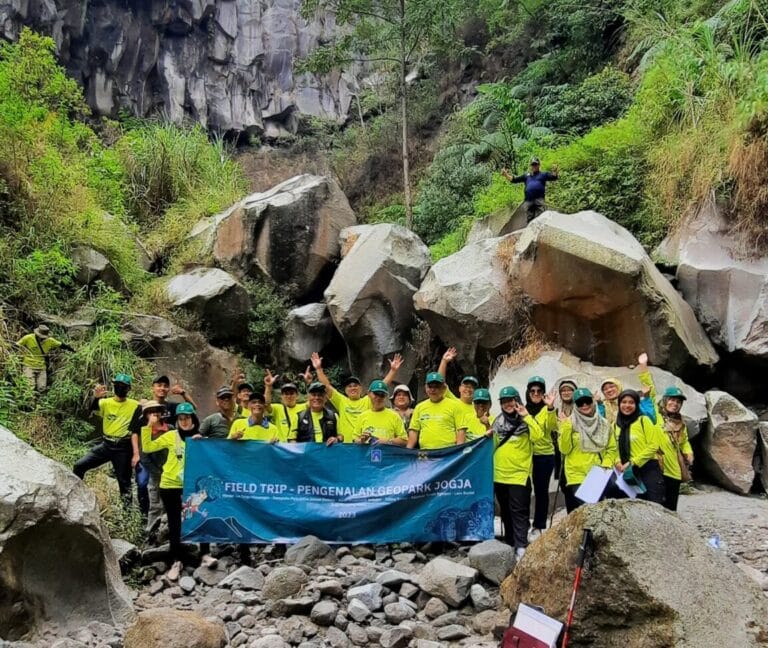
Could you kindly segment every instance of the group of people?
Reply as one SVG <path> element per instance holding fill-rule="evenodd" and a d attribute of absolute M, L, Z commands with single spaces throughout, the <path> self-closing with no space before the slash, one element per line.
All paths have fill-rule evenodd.
<path fill-rule="evenodd" d="M 617 470 L 627 482 L 640 485 L 644 498 L 675 510 L 683 471 L 694 461 L 681 411 L 686 396 L 676 387 L 668 388 L 658 401 L 645 354 L 639 358 L 640 379 L 644 391 L 624 390 L 618 379 L 606 378 L 597 394 L 571 380 L 564 379 L 550 392 L 543 377 L 530 377 L 523 395 L 513 386 L 503 386 L 498 395 L 500 415 L 491 416 L 492 395 L 473 375 L 463 376 L 456 395 L 446 385 L 447 366 L 457 358 L 455 348 L 447 349 L 437 370 L 427 374 L 424 385 L 426 398 L 417 404 L 407 384 L 392 386 L 403 360 L 398 354 L 392 358 L 387 375 L 370 383 L 366 394 L 359 378 L 348 376 L 339 390 L 331 384 L 318 353 L 312 353 L 311 365 L 301 377 L 306 384 L 307 401 L 300 403 L 298 382 L 285 381 L 280 384 L 278 402 L 273 402 L 279 376 L 265 373 L 263 391 L 255 389 L 242 374 L 216 392 L 217 411 L 200 419 L 194 400 L 179 384 L 172 386 L 167 375 L 153 380 L 151 399 L 139 401 L 129 397 L 132 381 L 129 375 L 115 374 L 111 398 L 102 384 L 95 388 L 92 411 L 102 419 L 102 441 L 74 465 L 74 472 L 82 478 L 89 469 L 112 462 L 124 501 L 130 505 L 134 472 L 138 477 L 139 504 L 146 516 L 149 529 L 157 524 L 164 508 L 168 519 L 172 564 L 169 577 L 178 577 L 185 556 L 181 542 L 182 491 L 185 447 L 188 440 L 219 439 L 273 443 L 321 443 L 329 447 L 338 443 L 389 444 L 428 450 L 461 444 L 485 436 L 493 439 L 493 480 L 506 540 L 522 556 L 528 544 L 547 527 L 550 482 L 554 473 L 562 485 L 568 512 L 583 504 L 575 494 L 593 465 Z M 536 495 L 531 529 L 530 516 L 531 491 Z M 606 497 L 623 496 L 619 488 L 608 489 Z M 205 547 L 204 563 L 213 562 Z M 183 402 L 167 400 L 172 394 Z M 247 561 L 247 546 L 240 554 Z"/>

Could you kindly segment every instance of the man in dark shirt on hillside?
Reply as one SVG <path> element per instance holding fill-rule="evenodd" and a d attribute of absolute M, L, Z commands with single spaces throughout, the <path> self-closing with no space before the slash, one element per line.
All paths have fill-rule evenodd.
<path fill-rule="evenodd" d="M 505 167 L 500 173 L 511 183 L 524 183 L 525 187 L 524 192 L 525 200 L 524 204 L 527 212 L 527 222 L 529 223 L 544 211 L 545 207 L 545 192 L 546 182 L 553 181 L 558 179 L 557 170 L 555 166 L 551 172 L 542 172 L 540 169 L 540 160 L 535 157 L 531 159 L 530 172 L 519 176 L 511 176 Z"/>

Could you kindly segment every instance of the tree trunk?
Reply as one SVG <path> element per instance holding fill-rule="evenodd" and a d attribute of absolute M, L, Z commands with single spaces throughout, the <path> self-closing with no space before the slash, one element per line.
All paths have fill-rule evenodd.
<path fill-rule="evenodd" d="M 409 230 L 413 228 L 413 211 L 409 167 L 408 136 L 407 95 L 407 85 L 406 81 L 407 69 L 407 62 L 405 26 L 405 0 L 400 0 L 401 37 L 400 42 L 400 61 L 401 65 L 400 74 L 402 121 L 402 147 L 403 181 L 404 197 L 406 217 L 406 226 Z"/>

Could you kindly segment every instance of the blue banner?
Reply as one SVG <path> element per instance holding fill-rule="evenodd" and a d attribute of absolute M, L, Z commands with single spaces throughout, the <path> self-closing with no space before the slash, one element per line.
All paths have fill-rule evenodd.
<path fill-rule="evenodd" d="M 410 450 L 395 446 L 340 444 L 329 447 L 314 443 L 273 445 L 249 441 L 213 440 L 187 440 L 186 448 L 182 521 L 183 542 L 293 543 L 310 533 L 329 543 L 377 543 L 431 541 L 477 541 L 493 538 L 492 441 L 484 439 L 464 445 L 434 451 Z"/>

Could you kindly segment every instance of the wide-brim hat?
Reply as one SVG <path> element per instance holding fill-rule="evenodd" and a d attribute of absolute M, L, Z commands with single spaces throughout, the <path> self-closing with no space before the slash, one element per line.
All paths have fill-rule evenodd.
<path fill-rule="evenodd" d="M 42 324 L 38 326 L 34 329 L 34 334 L 41 338 L 46 338 L 50 337 L 51 332 L 48 326 Z"/>

